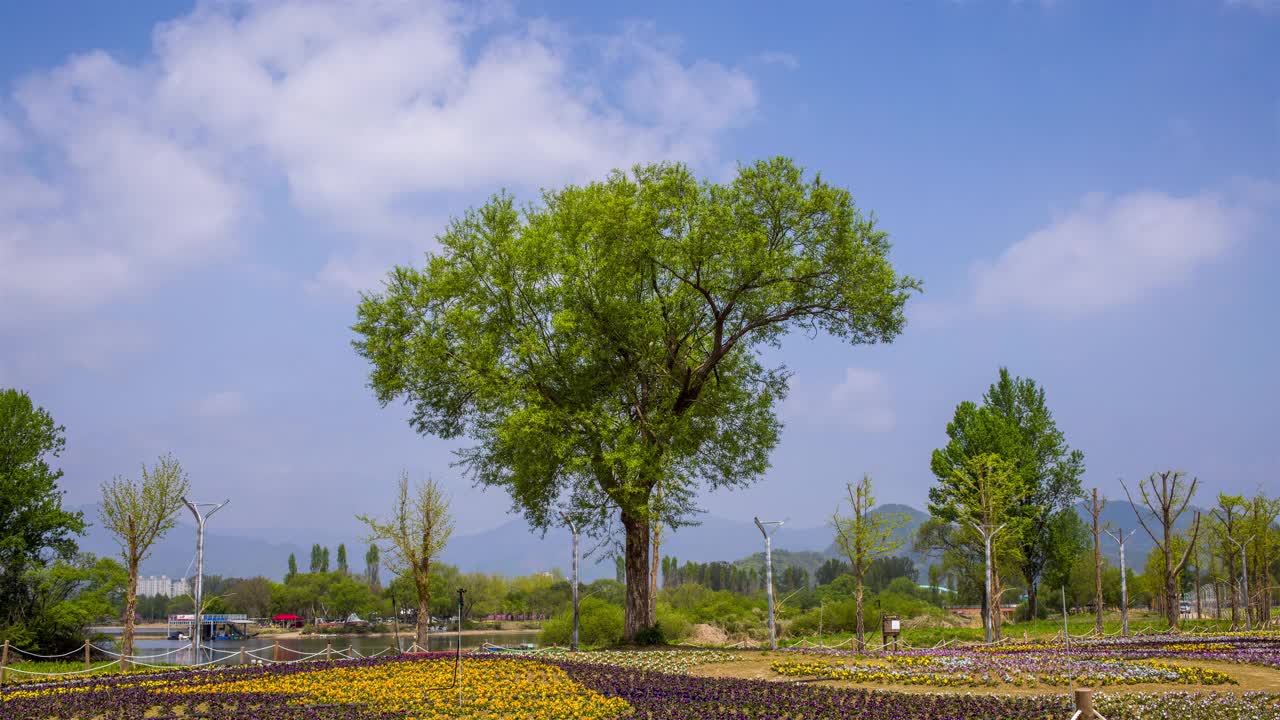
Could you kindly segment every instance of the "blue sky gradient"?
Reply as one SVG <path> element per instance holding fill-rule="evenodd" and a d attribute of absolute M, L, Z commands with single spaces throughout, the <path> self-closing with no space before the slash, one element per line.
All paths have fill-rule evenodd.
<path fill-rule="evenodd" d="M 447 4 L 389 2 L 378 11 L 318 3 L 24 3 L 0 9 L 0 387 L 21 386 L 68 428 L 64 485 L 73 504 L 93 502 L 100 482 L 171 450 L 184 461 L 203 499 L 234 499 L 223 528 L 356 528 L 351 513 L 385 511 L 399 468 L 446 479 L 463 530 L 502 523 L 508 498 L 471 488 L 450 465 L 450 444 L 412 434 L 400 408 L 380 409 L 365 386 L 366 368 L 349 346 L 356 298 L 395 263 L 417 263 L 446 219 L 503 187 L 531 199 L 538 187 L 590 180 L 629 162 L 677 158 L 713 178 L 729 178 L 735 163 L 784 153 L 843 187 L 892 234 L 896 267 L 925 281 L 905 334 L 891 346 L 850 348 L 826 339 L 791 338 L 769 357 L 794 370 L 793 393 L 781 410 L 787 427 L 767 479 L 749 490 L 704 497 L 708 510 L 730 518 L 765 513 L 816 526 L 835 508 L 843 482 L 872 471 L 881 500 L 923 506 L 931 477 L 927 463 L 957 402 L 978 398 L 1003 364 L 1042 383 L 1068 440 L 1086 453 L 1086 484 L 1120 497 L 1119 482 L 1172 466 L 1201 476 L 1205 493 L 1275 491 L 1280 471 L 1276 269 L 1280 269 L 1280 4 L 1271 1 L 970 2 L 783 4 L 653 3 L 621 16 L 611 3 Z"/>

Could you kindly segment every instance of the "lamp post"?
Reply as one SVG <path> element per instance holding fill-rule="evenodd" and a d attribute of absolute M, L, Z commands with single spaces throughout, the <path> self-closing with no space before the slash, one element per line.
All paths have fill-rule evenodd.
<path fill-rule="evenodd" d="M 990 644 L 993 639 L 993 612 L 999 612 L 999 598 L 992 598 L 993 588 L 991 568 L 992 564 L 992 538 L 1006 526 L 1001 525 L 994 530 L 989 530 L 987 526 L 981 525 L 975 521 L 970 521 L 984 540 L 985 554 L 985 595 L 987 599 L 987 612 L 984 618 L 984 634 L 986 643 Z"/>
<path fill-rule="evenodd" d="M 1113 533 L 1109 530 L 1104 531 L 1118 543 L 1119 547 L 1121 590 L 1121 602 L 1122 636 L 1129 635 L 1128 611 L 1127 584 L 1125 560 L 1125 544 L 1136 530 L 1131 530 L 1128 534 L 1124 534 L 1122 527 L 1117 533 Z"/>
<path fill-rule="evenodd" d="M 1238 547 L 1240 551 L 1241 563 L 1241 575 L 1242 597 L 1244 605 L 1244 612 L 1246 624 L 1246 630 L 1252 631 L 1251 616 L 1251 610 L 1248 585 L 1248 567 L 1246 561 L 1246 545 L 1253 540 L 1254 536 L 1251 536 L 1242 543 L 1235 540 L 1228 535 L 1227 539 Z"/>
<path fill-rule="evenodd" d="M 212 503 L 194 503 L 183 497 L 182 501 L 191 511 L 195 517 L 197 524 L 197 541 L 196 580 L 194 592 L 194 619 L 192 637 L 192 646 L 193 664 L 198 664 L 200 660 L 200 649 L 202 636 L 204 531 L 206 522 L 214 513 L 229 503 L 229 499 L 220 504 Z M 202 514 L 200 507 L 213 507 L 208 512 Z"/>
<path fill-rule="evenodd" d="M 761 532 L 765 542 L 766 589 L 768 608 L 768 624 L 771 650 L 777 650 L 775 622 L 774 593 L 772 578 L 771 547 L 771 532 L 775 532 L 785 521 L 761 521 L 755 516 L 754 521 Z M 765 530 L 765 525 L 773 526 L 771 531 Z"/>
<path fill-rule="evenodd" d="M 572 607 L 573 617 L 571 651 L 579 651 L 579 533 L 577 525 L 568 513 L 561 513 L 572 534 Z"/>

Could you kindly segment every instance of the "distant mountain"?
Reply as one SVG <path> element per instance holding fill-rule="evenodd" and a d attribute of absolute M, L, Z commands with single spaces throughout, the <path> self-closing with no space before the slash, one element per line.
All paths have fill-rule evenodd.
<path fill-rule="evenodd" d="M 206 533 L 206 573 L 227 576 L 263 576 L 278 580 L 286 573 L 288 555 L 293 552 L 305 572 L 313 541 L 335 550 L 339 542 L 346 542 L 353 572 L 362 569 L 365 545 L 353 527 L 350 538 L 327 530 L 272 528 L 257 530 L 218 531 L 215 520 Z M 570 535 L 566 529 L 552 528 L 543 535 L 531 530 L 521 518 L 514 517 L 493 529 L 453 537 L 442 556 L 443 561 L 473 571 L 512 576 L 559 569 L 567 575 L 570 569 Z M 682 562 L 747 561 L 763 556 L 763 539 L 751 519 L 738 520 L 706 515 L 697 524 L 665 533 L 661 552 Z M 775 569 L 792 561 L 812 571 L 828 557 L 842 557 L 834 543 L 832 530 L 825 525 L 805 527 L 785 524 L 774 533 Z M 183 516 L 178 526 L 159 542 L 143 565 L 142 574 L 184 577 L 194 570 L 195 528 Z M 1139 526 L 1132 506 L 1123 500 L 1109 503 L 1102 512 L 1103 523 L 1129 530 L 1137 528 L 1125 547 L 1129 567 L 1139 568 L 1154 544 Z M 904 544 L 895 554 L 911 557 L 923 573 L 929 562 L 912 549 L 916 531 L 929 515 L 908 505 L 885 504 L 876 511 L 903 513 L 909 522 L 897 532 Z M 118 555 L 116 543 L 96 522 L 96 506 L 79 507 L 93 524 L 80 543 L 82 549 L 101 555 Z M 614 576 L 614 562 L 586 557 L 580 571 L 586 580 Z M 1118 562 L 1117 544 L 1104 537 L 1103 552 L 1113 562 Z M 1178 522 L 1178 530 L 1189 528 L 1193 512 L 1190 508 Z M 584 554 L 595 545 L 585 537 L 582 546 Z M 1087 523 L 1087 512 L 1077 509 Z M 1148 524 L 1158 529 L 1152 518 Z"/>

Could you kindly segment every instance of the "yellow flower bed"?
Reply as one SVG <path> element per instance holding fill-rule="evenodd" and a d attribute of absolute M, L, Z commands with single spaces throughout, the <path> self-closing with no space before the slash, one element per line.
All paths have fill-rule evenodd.
<path fill-rule="evenodd" d="M 377 712 L 405 712 L 424 720 L 459 717 L 494 718 L 567 718 L 589 720 L 615 717 L 630 707 L 620 698 L 607 698 L 572 681 L 561 669 L 538 662 L 516 660 L 464 662 L 461 679 L 463 706 L 458 706 L 459 690 L 454 685 L 454 663 L 449 661 L 432 660 L 382 663 L 370 666 L 332 667 L 309 672 L 268 674 L 245 680 L 153 688 L 151 692 L 185 694 L 222 693 L 282 693 L 297 696 L 297 704 L 357 704 Z"/>

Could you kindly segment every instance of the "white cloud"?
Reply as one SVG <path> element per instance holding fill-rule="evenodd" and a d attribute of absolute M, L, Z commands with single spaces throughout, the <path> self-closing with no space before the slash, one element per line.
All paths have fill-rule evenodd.
<path fill-rule="evenodd" d="M 235 391 L 219 391 L 199 399 L 194 406 L 194 412 L 197 416 L 213 418 L 228 417 L 241 414 L 246 407 L 242 393 Z"/>
<path fill-rule="evenodd" d="M 0 180 L 7 192 L 0 204 L 0 307 L 11 317 L 38 308 L 89 308 L 142 289 L 195 265 L 234 256 L 265 190 L 282 182 L 295 209 L 358 238 L 336 253 L 319 284 L 359 279 L 345 258 L 386 252 L 398 242 L 420 242 L 437 226 L 427 205 L 439 194 L 489 192 L 503 186 L 522 189 L 594 178 L 612 168 L 660 158 L 715 164 L 718 138 L 756 105 L 755 86 L 745 73 L 708 60 L 680 60 L 674 42 L 639 24 L 611 37 L 575 37 L 547 21 L 522 19 L 498 7 L 432 2 L 343 3 L 282 0 L 262 3 L 210 2 L 155 29 L 153 47 L 141 62 L 130 65 L 99 51 L 72 58 L 60 67 L 27 78 L 13 97 L 15 114 L 0 117 Z"/>
<path fill-rule="evenodd" d="M 1249 199 L 1210 193 L 1179 197 L 1160 192 L 1139 192 L 1115 197 L 1088 195 L 1076 209 L 1060 216 L 1006 249 L 996 260 L 977 263 L 973 270 L 976 306 L 985 309 L 1020 307 L 1062 315 L 1083 315 L 1138 301 L 1158 290 L 1182 284 L 1197 269 L 1222 257 L 1249 234 L 1256 218 Z"/>
<path fill-rule="evenodd" d="M 808 425 L 828 427 L 834 426 L 861 432 L 888 432 L 895 427 L 896 421 L 890 389 L 887 381 L 881 372 L 863 368 L 846 368 L 844 378 L 833 386 L 801 386 L 793 389 L 782 409 L 782 414 L 787 420 Z"/>

